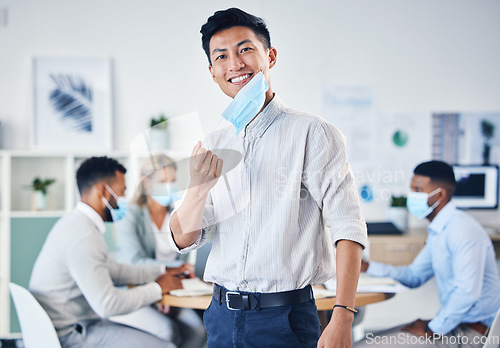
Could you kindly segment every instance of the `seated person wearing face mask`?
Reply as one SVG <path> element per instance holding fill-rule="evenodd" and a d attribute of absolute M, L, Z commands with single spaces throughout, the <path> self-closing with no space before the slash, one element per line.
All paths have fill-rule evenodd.
<path fill-rule="evenodd" d="M 171 290 L 182 287 L 180 279 L 174 275 L 177 271 L 166 270 L 163 265 L 146 265 L 136 266 L 117 263 L 110 258 L 104 237 L 105 227 L 104 221 L 115 221 L 124 215 L 122 200 L 125 190 L 125 168 L 115 160 L 107 157 L 93 157 L 83 162 L 76 173 L 77 184 L 81 197 L 74 210 L 63 217 L 54 225 L 47 238 L 33 268 L 29 288 L 52 320 L 63 348 L 70 347 L 175 347 L 170 340 L 160 338 L 145 331 L 116 323 L 106 319 L 113 316 L 132 312 L 158 301 Z M 136 283 L 133 289 L 121 289 L 116 287 Z"/>
<path fill-rule="evenodd" d="M 179 190 L 176 182 L 176 166 L 174 161 L 165 155 L 159 154 L 146 160 L 141 169 L 140 182 L 136 193 L 125 217 L 116 224 L 116 250 L 118 261 L 125 263 L 142 265 L 163 264 L 169 269 L 173 267 L 182 267 L 181 269 L 193 270 L 193 265 L 185 263 L 187 255 L 181 255 L 172 248 L 168 238 L 168 225 L 173 204 L 179 197 Z M 194 310 L 165 307 L 159 308 L 165 314 L 163 320 L 159 320 L 156 316 L 130 315 L 112 319 L 135 326 L 139 324 L 145 325 L 144 320 L 149 321 L 148 327 L 153 327 L 156 322 L 164 321 L 165 319 L 174 321 L 177 330 L 175 342 L 181 347 L 197 348 L 202 346 L 206 340 L 206 332 L 202 320 Z M 151 308 L 145 308 L 141 311 L 156 311 Z"/>
<path fill-rule="evenodd" d="M 411 183 L 412 192 L 408 194 L 407 206 L 410 212 L 419 219 L 427 218 L 430 222 L 425 246 L 411 265 L 398 267 L 375 262 L 362 262 L 362 270 L 373 276 L 390 277 L 411 288 L 419 287 L 431 278 L 436 277 L 441 306 L 435 318 L 431 320 L 419 320 L 387 331 L 359 342 L 356 347 L 377 346 L 377 342 L 385 347 L 391 346 L 398 347 L 415 345 L 417 335 L 424 346 L 436 346 L 457 347 L 466 340 L 471 348 L 482 346 L 480 337 L 486 334 L 500 306 L 500 282 L 495 260 L 495 254 L 491 240 L 481 225 L 465 212 L 459 210 L 450 202 L 456 184 L 452 166 L 440 161 L 423 162 L 415 168 Z M 425 341 L 426 336 L 435 339 Z"/>

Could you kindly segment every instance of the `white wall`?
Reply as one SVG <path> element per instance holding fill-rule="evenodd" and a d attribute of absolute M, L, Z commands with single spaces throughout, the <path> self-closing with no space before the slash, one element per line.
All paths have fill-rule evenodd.
<path fill-rule="evenodd" d="M 113 60 L 114 107 L 113 141 L 115 150 L 128 150 L 130 142 L 141 131 L 147 128 L 150 115 L 162 111 L 172 116 L 198 110 L 206 131 L 212 129 L 228 101 L 211 79 L 207 69 L 207 60 L 201 48 L 199 28 L 215 10 L 238 6 L 267 20 L 274 46 L 278 48 L 278 63 L 272 74 L 273 87 L 290 106 L 321 115 L 322 108 L 322 87 L 327 84 L 360 84 L 372 86 L 377 94 L 377 104 L 381 113 L 429 113 L 433 111 L 500 111 L 500 0 L 264 0 L 244 1 L 207 0 L 187 1 L 151 0 L 0 0 L 0 9 L 7 8 L 9 18 L 7 26 L 0 25 L 0 114 L 2 147 L 9 149 L 29 149 L 33 112 L 32 58 L 40 56 L 109 57 Z M 486 224 L 500 226 L 498 212 L 477 215 Z M 371 206 L 372 217 L 383 211 Z M 423 136 L 423 141 L 431 141 L 428 134 Z"/>
<path fill-rule="evenodd" d="M 298 0 L 294 1 L 178 1 L 152 0 L 142 1 L 102 0 L 0 0 L 0 6 L 8 9 L 8 25 L 0 28 L 0 117 L 3 127 L 3 148 L 28 149 L 33 110 L 32 101 L 32 58 L 38 56 L 103 56 L 112 58 L 114 66 L 113 72 L 115 117 L 114 128 L 114 148 L 127 151 L 131 139 L 141 130 L 146 128 L 150 114 L 161 111 L 176 115 L 198 110 L 204 119 L 203 124 L 208 130 L 228 102 L 212 81 L 207 71 L 207 63 L 200 44 L 199 26 L 216 10 L 236 5 L 267 19 L 279 60 L 273 75 L 273 88 L 292 106 L 319 114 L 321 110 L 321 88 L 326 83 L 373 85 L 377 92 L 379 108 L 384 111 L 399 112 L 458 110 L 463 111 L 500 110 L 500 20 L 500 2 L 496 0 L 427 0 L 409 1 L 389 0 L 367 1 Z"/>
<path fill-rule="evenodd" d="M 135 1 L 111 0 L 0 0 L 0 8 L 8 8 L 8 26 L 0 26 L 0 120 L 2 124 L 3 147 L 9 149 L 29 149 L 33 110 L 32 58 L 40 56 L 109 57 L 113 60 L 114 107 L 113 143 L 116 150 L 127 150 L 134 137 L 147 128 L 150 115 L 162 111 L 172 116 L 198 111 L 205 131 L 210 131 L 218 122 L 228 100 L 212 81 L 207 68 L 207 60 L 201 48 L 199 28 L 215 10 L 238 6 L 267 20 L 273 44 L 278 50 L 278 63 L 272 74 L 272 86 L 290 106 L 318 114 L 322 113 L 322 94 L 324 86 L 329 84 L 366 85 L 374 87 L 379 113 L 429 114 L 433 111 L 500 111 L 500 0 L 407 0 L 359 0 L 343 1 L 337 0 L 223 1 L 175 1 L 157 0 Z M 366 216 L 380 216 L 387 206 L 387 202 L 363 208 Z M 415 162 L 429 158 L 430 154 L 425 150 Z M 428 134 L 422 134 L 422 142 L 430 143 L 430 129 Z"/>

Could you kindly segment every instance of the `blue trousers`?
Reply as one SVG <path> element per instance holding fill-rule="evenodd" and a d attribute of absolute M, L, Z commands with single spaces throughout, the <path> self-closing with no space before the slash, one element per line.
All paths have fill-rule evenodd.
<path fill-rule="evenodd" d="M 242 348 L 253 347 L 257 348 L 270 347 L 284 347 L 288 348 L 303 347 L 316 348 L 320 335 L 320 324 L 314 299 L 301 304 L 295 305 L 248 310 L 230 310 L 224 303 L 220 303 L 212 298 L 211 304 L 204 313 L 204 323 L 207 330 L 208 340 L 208 348 Z"/>

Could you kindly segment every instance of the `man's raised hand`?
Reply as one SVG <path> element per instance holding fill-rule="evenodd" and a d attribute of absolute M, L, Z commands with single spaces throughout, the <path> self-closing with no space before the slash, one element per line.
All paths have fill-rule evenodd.
<path fill-rule="evenodd" d="M 199 141 L 194 148 L 190 160 L 190 174 L 191 178 L 189 188 L 196 188 L 208 192 L 213 187 L 214 187 L 222 173 L 223 160 L 209 150 L 204 149 L 200 141 Z"/>

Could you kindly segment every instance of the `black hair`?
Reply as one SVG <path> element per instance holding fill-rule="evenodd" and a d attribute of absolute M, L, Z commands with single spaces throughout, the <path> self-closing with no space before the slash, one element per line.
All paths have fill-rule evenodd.
<path fill-rule="evenodd" d="M 433 161 L 424 162 L 418 165 L 414 170 L 414 174 L 429 177 L 433 183 L 434 182 L 447 185 L 451 197 L 453 194 L 456 184 L 455 176 L 453 170 L 452 166 L 442 161 L 432 160 Z"/>
<path fill-rule="evenodd" d="M 210 44 L 211 37 L 220 31 L 237 26 L 242 26 L 250 28 L 260 40 L 266 49 L 271 48 L 271 43 L 270 34 L 264 21 L 262 18 L 252 15 L 237 8 L 228 8 L 230 9 L 217 11 L 213 14 L 201 28 L 200 32 L 202 35 L 202 46 L 208 58 L 209 64 L 211 64 L 209 43 Z"/>
<path fill-rule="evenodd" d="M 80 194 L 81 194 L 98 182 L 102 180 L 113 179 L 116 175 L 116 170 L 124 174 L 126 173 L 126 168 L 115 159 L 104 156 L 102 157 L 92 157 L 84 161 L 77 170 L 76 175 L 77 184 Z"/>

